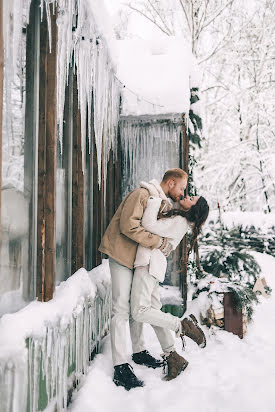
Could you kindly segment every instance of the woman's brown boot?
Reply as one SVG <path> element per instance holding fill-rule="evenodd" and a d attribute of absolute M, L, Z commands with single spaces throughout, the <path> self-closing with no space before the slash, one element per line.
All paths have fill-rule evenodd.
<path fill-rule="evenodd" d="M 176 378 L 181 372 L 185 370 L 188 365 L 188 361 L 186 360 L 175 351 L 173 351 L 169 353 L 171 354 L 166 354 L 162 355 L 162 356 L 164 360 L 164 372 L 166 368 L 166 373 L 167 373 L 164 379 L 164 380 L 169 381 Z"/>
<path fill-rule="evenodd" d="M 196 344 L 202 348 L 206 347 L 206 338 L 201 328 L 199 327 L 198 322 L 195 316 L 191 314 L 186 318 L 184 318 L 181 322 L 181 337 L 187 336 L 195 342 L 198 343 Z"/>

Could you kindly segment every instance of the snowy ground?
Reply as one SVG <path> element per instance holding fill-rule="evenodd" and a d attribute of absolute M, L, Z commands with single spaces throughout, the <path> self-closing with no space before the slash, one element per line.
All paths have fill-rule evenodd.
<path fill-rule="evenodd" d="M 255 254 L 262 268 L 263 274 L 273 290 L 271 298 L 267 299 L 261 298 L 261 303 L 256 308 L 253 323 L 248 326 L 248 332 L 243 340 L 226 331 L 219 331 L 214 335 L 209 336 L 206 349 L 199 349 L 192 341 L 187 338 L 187 347 L 183 355 L 189 362 L 188 368 L 176 379 L 170 382 L 162 381 L 162 369 L 153 370 L 132 363 L 137 376 L 145 381 L 145 387 L 134 389 L 128 392 L 115 386 L 112 381 L 113 374 L 109 336 L 102 343 L 101 353 L 96 356 L 89 371 L 78 392 L 74 393 L 73 402 L 69 408 L 71 412 L 116 412 L 120 411 L 135 412 L 240 412 L 275 412 L 275 358 L 274 354 L 275 330 L 275 258 L 267 255 Z M 149 351 L 157 357 L 160 353 L 160 347 L 151 327 L 146 325 L 146 335 Z M 177 343 L 177 351 L 182 354 L 180 339 Z M 129 363 L 130 361 L 130 341 L 129 343 Z"/>

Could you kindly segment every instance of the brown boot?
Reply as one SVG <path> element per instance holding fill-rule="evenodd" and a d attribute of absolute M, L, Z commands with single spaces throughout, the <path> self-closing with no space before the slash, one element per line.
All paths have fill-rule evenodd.
<path fill-rule="evenodd" d="M 169 381 L 176 378 L 181 372 L 185 370 L 185 369 L 188 365 L 188 361 L 186 360 L 175 351 L 171 351 L 169 355 L 166 354 L 162 355 L 165 365 L 167 368 L 167 374 L 164 379 L 164 380 Z"/>
<path fill-rule="evenodd" d="M 199 327 L 198 322 L 195 316 L 191 314 L 187 317 L 189 318 L 184 318 L 181 322 L 182 330 L 181 337 L 187 336 L 195 342 L 198 343 L 196 344 L 202 348 L 206 347 L 206 338 L 201 328 Z"/>

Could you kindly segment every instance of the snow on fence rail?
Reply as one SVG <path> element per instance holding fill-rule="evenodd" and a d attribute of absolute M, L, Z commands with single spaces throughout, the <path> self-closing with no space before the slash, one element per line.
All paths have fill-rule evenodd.
<path fill-rule="evenodd" d="M 49 403 L 55 403 L 57 412 L 66 409 L 68 390 L 78 383 L 82 375 L 86 374 L 91 356 L 101 339 L 109 329 L 111 294 L 109 266 L 107 260 L 103 260 L 102 264 L 89 272 L 84 269 L 79 270 L 65 282 L 61 283 L 51 301 L 43 303 L 37 301 L 33 302 L 17 313 L 4 315 L 0 321 L 0 390 L 1 412 L 32 412 L 45 409 Z"/>

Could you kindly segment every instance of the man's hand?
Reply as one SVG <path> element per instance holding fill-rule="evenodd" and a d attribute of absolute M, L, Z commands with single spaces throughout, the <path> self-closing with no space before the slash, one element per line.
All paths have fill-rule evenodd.
<path fill-rule="evenodd" d="M 160 243 L 159 250 L 165 255 L 163 256 L 168 257 L 172 250 L 173 250 L 173 246 L 172 245 L 165 236 L 164 238 L 163 236 L 162 240 L 161 245 Z"/>

